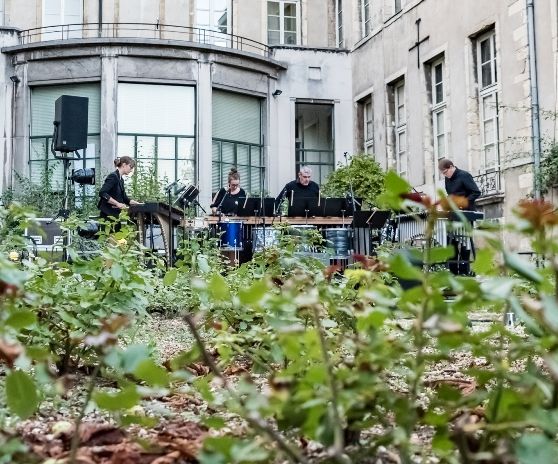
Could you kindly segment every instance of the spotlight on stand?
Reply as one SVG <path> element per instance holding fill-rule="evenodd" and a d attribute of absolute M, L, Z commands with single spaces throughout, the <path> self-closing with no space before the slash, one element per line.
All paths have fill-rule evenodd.
<path fill-rule="evenodd" d="M 196 199 L 199 194 L 199 189 L 193 185 L 189 185 L 189 186 L 185 188 L 175 201 L 174 204 L 184 208 L 188 207 L 190 204 L 194 203 Z"/>
<path fill-rule="evenodd" d="M 73 182 L 82 185 L 95 185 L 95 168 L 86 168 L 82 169 L 72 170 L 72 173 L 69 178 Z"/>

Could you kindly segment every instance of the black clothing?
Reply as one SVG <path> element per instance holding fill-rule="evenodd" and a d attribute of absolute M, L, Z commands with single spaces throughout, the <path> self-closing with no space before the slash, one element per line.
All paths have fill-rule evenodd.
<path fill-rule="evenodd" d="M 473 211 L 475 210 L 475 200 L 480 197 L 481 193 L 471 174 L 469 172 L 456 168 L 453 174 L 450 178 L 445 177 L 445 189 L 448 195 L 455 195 L 465 197 L 467 198 L 469 203 L 467 209 Z"/>
<path fill-rule="evenodd" d="M 246 198 L 246 192 L 241 187 L 238 193 L 233 195 L 229 191 L 224 188 L 221 188 L 216 195 L 215 200 L 210 206 L 212 208 L 218 208 L 221 204 L 221 213 L 228 214 L 237 215 L 239 207 L 243 204 Z"/>
<path fill-rule="evenodd" d="M 311 180 L 307 186 L 302 185 L 297 179 L 286 184 L 282 191 L 276 198 L 275 203 L 275 211 L 281 202 L 285 197 L 290 202 L 291 195 L 295 197 L 310 198 L 318 198 L 320 194 L 320 188 L 318 184 Z"/>
<path fill-rule="evenodd" d="M 116 170 L 108 175 L 104 183 L 99 192 L 100 199 L 97 206 L 100 210 L 100 216 L 103 218 L 110 216 L 118 217 L 120 213 L 121 209 L 114 206 L 109 203 L 107 199 L 112 198 L 118 202 L 128 205 L 130 204 L 130 200 L 126 194 L 125 190 L 124 181 L 118 170 Z"/>

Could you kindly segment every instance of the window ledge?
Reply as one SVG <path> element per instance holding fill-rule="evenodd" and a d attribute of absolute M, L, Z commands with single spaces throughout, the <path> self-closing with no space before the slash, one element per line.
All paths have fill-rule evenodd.
<path fill-rule="evenodd" d="M 476 200 L 475 203 L 476 206 L 482 206 L 492 204 L 500 203 L 504 201 L 505 197 L 505 193 L 503 192 L 495 192 L 497 193 L 492 193 L 481 197 Z"/>

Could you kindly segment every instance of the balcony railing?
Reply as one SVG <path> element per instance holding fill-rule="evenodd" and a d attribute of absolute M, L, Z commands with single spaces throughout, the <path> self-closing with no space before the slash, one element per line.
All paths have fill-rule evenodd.
<path fill-rule="evenodd" d="M 481 197 L 483 197 L 497 194 L 502 193 L 500 186 L 500 171 L 492 171 L 494 172 L 489 172 L 473 177 L 479 188 L 481 192 Z"/>
<path fill-rule="evenodd" d="M 270 56 L 270 49 L 267 45 L 248 38 L 212 30 L 193 27 L 170 25 L 155 23 L 86 23 L 82 24 L 69 24 L 27 29 L 19 32 L 20 44 L 26 44 L 57 40 L 105 38 L 137 38 L 161 40 L 174 40 L 209 45 L 250 52 L 265 56 Z"/>

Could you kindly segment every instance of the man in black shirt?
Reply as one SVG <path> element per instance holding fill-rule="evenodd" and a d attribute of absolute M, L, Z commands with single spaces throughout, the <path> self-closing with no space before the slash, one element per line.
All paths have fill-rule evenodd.
<path fill-rule="evenodd" d="M 285 185 L 280 194 L 276 197 L 275 204 L 275 211 L 277 212 L 278 207 L 286 197 L 289 202 L 292 197 L 314 198 L 318 198 L 320 194 L 320 188 L 318 184 L 311 180 L 312 170 L 307 166 L 302 166 L 299 171 L 297 179 L 290 182 Z"/>
<path fill-rule="evenodd" d="M 480 197 L 481 193 L 471 174 L 469 172 L 459 169 L 448 159 L 441 159 L 438 164 L 439 171 L 445 176 L 445 189 L 447 194 L 459 196 L 467 198 L 468 202 L 467 210 L 474 211 L 475 209 L 475 200 Z"/>

